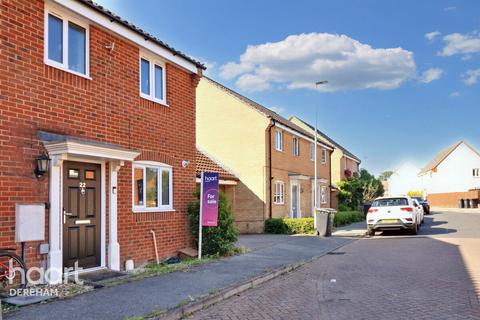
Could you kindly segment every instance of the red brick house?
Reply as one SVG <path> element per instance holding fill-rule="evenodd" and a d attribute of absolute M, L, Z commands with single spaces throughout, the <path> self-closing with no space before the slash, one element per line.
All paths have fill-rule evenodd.
<path fill-rule="evenodd" d="M 15 218 L 17 204 L 42 204 L 45 208 L 45 240 L 26 243 L 26 260 L 29 267 L 47 262 L 48 267 L 61 270 L 77 261 L 81 267 L 93 270 L 101 268 L 123 269 L 125 260 L 132 258 L 137 266 L 155 258 L 152 235 L 154 230 L 160 257 L 167 257 L 188 245 L 186 209 L 195 188 L 195 111 L 196 89 L 203 65 L 88 0 L 5 0 L 0 3 L 0 144 L 2 148 L 0 155 L 0 247 L 20 247 L 15 241 Z M 37 159 L 43 154 L 51 158 L 47 172 L 37 178 L 35 172 Z M 53 276 L 51 282 L 59 281 Z"/>

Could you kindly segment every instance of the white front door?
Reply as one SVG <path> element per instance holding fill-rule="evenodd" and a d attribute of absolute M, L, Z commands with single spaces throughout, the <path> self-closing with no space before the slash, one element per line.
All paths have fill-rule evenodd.
<path fill-rule="evenodd" d="M 291 184 L 291 192 L 290 196 L 291 200 L 291 217 L 294 218 L 299 218 L 300 216 L 300 188 L 298 184 L 299 183 L 293 182 Z"/>

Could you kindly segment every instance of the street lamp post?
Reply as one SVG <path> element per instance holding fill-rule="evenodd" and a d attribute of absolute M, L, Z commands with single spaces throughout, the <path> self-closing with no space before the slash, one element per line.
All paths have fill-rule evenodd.
<path fill-rule="evenodd" d="M 316 231 L 317 227 L 317 217 L 316 213 L 318 205 L 318 179 L 317 152 L 317 125 L 318 111 L 318 107 L 316 107 L 315 112 L 315 120 L 314 141 L 314 228 Z M 321 81 L 315 82 L 315 86 L 317 90 L 319 85 L 327 84 L 328 82 L 327 80 L 323 80 Z"/>

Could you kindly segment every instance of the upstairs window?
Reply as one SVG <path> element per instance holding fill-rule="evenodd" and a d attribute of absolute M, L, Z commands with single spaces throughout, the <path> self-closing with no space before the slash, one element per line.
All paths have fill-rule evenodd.
<path fill-rule="evenodd" d="M 310 146 L 310 158 L 313 162 L 315 159 L 315 150 L 314 143 L 311 143 Z"/>
<path fill-rule="evenodd" d="M 298 157 L 300 155 L 300 151 L 299 138 L 297 137 L 293 137 L 292 143 L 293 147 L 293 155 Z"/>
<path fill-rule="evenodd" d="M 165 64 L 162 62 L 154 60 L 154 59 L 142 56 L 140 59 L 140 95 L 145 98 L 164 104 L 166 103 L 166 95 L 165 72 Z"/>
<path fill-rule="evenodd" d="M 327 160 L 327 152 L 326 148 L 323 147 L 322 149 L 321 156 L 321 162 L 322 164 L 326 164 Z"/>
<path fill-rule="evenodd" d="M 71 72 L 75 74 L 88 77 L 89 73 L 89 34 L 87 25 L 62 14 L 58 14 L 47 11 L 45 21 L 45 63 L 52 66 Z"/>
<path fill-rule="evenodd" d="M 133 178 L 133 183 L 132 187 L 133 193 L 133 207 L 134 211 L 168 211 L 173 210 L 173 206 L 172 202 L 173 196 L 172 183 L 173 179 L 172 174 L 172 167 L 158 163 L 140 162 L 134 163 Z"/>
<path fill-rule="evenodd" d="M 472 171 L 473 177 L 480 177 L 480 168 L 474 168 Z"/>
<path fill-rule="evenodd" d="M 283 149 L 283 132 L 280 130 L 276 130 L 275 133 L 275 149 L 278 151 L 282 151 Z"/>

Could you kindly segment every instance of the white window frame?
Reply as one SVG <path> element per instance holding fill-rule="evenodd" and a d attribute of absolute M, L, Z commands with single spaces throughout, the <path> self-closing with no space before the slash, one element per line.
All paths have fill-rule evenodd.
<path fill-rule="evenodd" d="M 139 92 L 141 97 L 164 105 L 168 106 L 167 101 L 167 93 L 166 86 L 167 88 L 166 67 L 166 63 L 161 59 L 145 52 L 141 52 L 139 58 Z M 150 94 L 146 94 L 142 92 L 142 68 L 141 63 L 142 59 L 143 59 L 149 62 L 150 86 Z M 156 81 L 155 76 L 155 66 L 158 66 L 162 68 L 162 77 L 163 81 L 162 92 L 163 99 L 155 98 L 155 85 Z"/>
<path fill-rule="evenodd" d="M 278 151 L 283 151 L 283 131 L 276 129 L 275 132 L 275 149 Z"/>
<path fill-rule="evenodd" d="M 45 6 L 44 15 L 44 63 L 48 65 L 90 80 L 90 47 L 89 24 L 83 20 L 69 14 L 63 10 L 55 7 Z M 85 29 L 85 74 L 69 69 L 68 64 L 68 27 L 69 21 Z M 49 59 L 48 54 L 48 45 L 49 41 L 48 34 L 48 15 L 52 15 L 62 20 L 62 63 Z"/>
<path fill-rule="evenodd" d="M 292 146 L 293 156 L 298 157 L 300 156 L 300 139 L 298 137 L 294 136 L 292 139 Z"/>
<path fill-rule="evenodd" d="M 326 164 L 327 160 L 327 151 L 325 147 L 322 147 L 321 154 L 321 162 L 322 164 Z"/>
<path fill-rule="evenodd" d="M 480 176 L 480 168 L 473 168 L 472 170 L 472 174 L 474 178 L 479 178 Z"/>
<path fill-rule="evenodd" d="M 345 156 L 344 161 L 344 170 L 347 170 L 348 168 L 348 160 Z"/>
<path fill-rule="evenodd" d="M 326 204 L 327 202 L 327 187 L 325 186 L 321 186 L 320 189 L 320 203 L 322 204 Z"/>
<path fill-rule="evenodd" d="M 284 205 L 285 197 L 285 183 L 282 181 L 275 181 L 274 186 L 274 191 L 273 200 L 274 204 L 279 205 Z"/>
<path fill-rule="evenodd" d="M 132 208 L 133 212 L 157 212 L 174 211 L 173 206 L 173 167 L 169 165 L 163 163 L 150 161 L 137 161 L 133 162 L 132 169 Z M 158 207 L 146 207 L 146 168 L 157 168 L 157 179 L 158 201 Z M 143 205 L 141 206 L 135 205 L 135 168 L 143 168 Z M 168 171 L 170 179 L 169 184 L 169 195 L 170 203 L 167 205 L 162 205 L 162 171 Z"/>

